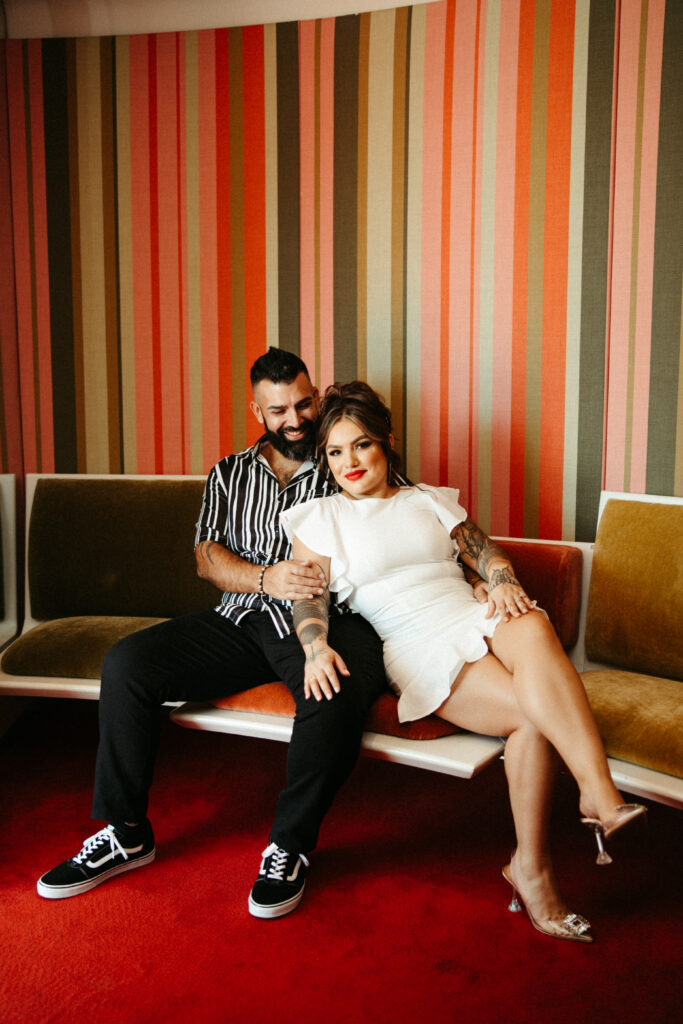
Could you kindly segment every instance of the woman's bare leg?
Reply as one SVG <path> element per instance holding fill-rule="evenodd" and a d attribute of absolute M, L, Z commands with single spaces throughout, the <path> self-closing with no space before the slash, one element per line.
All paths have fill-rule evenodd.
<path fill-rule="evenodd" d="M 493 655 L 487 655 L 479 661 L 465 666 L 455 683 L 450 697 L 436 713 L 440 716 L 465 728 L 488 734 L 508 736 L 505 752 L 505 766 L 517 844 L 511 867 L 511 872 L 526 904 L 537 921 L 565 917 L 568 911 L 559 889 L 552 865 L 548 839 L 553 790 L 559 762 L 556 752 L 545 737 L 521 713 L 516 698 L 511 675 Z"/>
<path fill-rule="evenodd" d="M 551 625 L 541 612 L 531 612 L 498 626 L 490 643 L 494 654 L 512 675 L 515 695 L 522 713 L 549 741 L 562 758 L 579 786 L 581 812 L 586 815 L 608 820 L 622 800 L 611 778 L 604 748 L 581 680 L 565 653 Z"/>

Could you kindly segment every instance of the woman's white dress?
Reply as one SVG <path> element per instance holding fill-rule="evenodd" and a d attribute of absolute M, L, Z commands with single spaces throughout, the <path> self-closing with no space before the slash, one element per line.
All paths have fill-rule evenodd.
<path fill-rule="evenodd" d="M 458 501 L 458 490 L 422 485 L 401 488 L 393 497 L 353 499 L 337 494 L 298 505 L 281 514 L 281 521 L 290 539 L 296 536 L 312 551 L 331 558 L 330 589 L 370 622 L 383 640 L 385 667 L 390 684 L 400 696 L 397 713 L 401 722 L 421 718 L 438 708 L 449 695 L 454 680 L 465 663 L 478 660 L 489 651 L 484 637 L 491 637 L 501 619 L 498 613 L 486 620 L 487 605 L 478 603 L 457 559 L 458 549 L 449 535 L 454 526 L 465 520 L 467 513 Z"/>

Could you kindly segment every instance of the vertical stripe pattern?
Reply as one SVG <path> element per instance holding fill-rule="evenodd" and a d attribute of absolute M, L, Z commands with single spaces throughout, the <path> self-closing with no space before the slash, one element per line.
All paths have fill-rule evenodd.
<path fill-rule="evenodd" d="M 681 141 L 683 14 L 677 0 L 440 0 L 368 14 L 222 30 L 96 39 L 3 42 L 2 84 L 7 100 L 0 128 L 3 206 L 0 413 L 3 429 L 0 457 L 4 471 L 202 473 L 228 452 L 252 442 L 258 429 L 246 405 L 249 366 L 270 344 L 302 354 L 318 387 L 360 375 L 380 390 L 394 411 L 397 440 L 411 478 L 458 487 L 469 512 L 494 534 L 591 539 L 601 488 L 683 494 L 683 399 L 681 395 L 683 264 Z"/>

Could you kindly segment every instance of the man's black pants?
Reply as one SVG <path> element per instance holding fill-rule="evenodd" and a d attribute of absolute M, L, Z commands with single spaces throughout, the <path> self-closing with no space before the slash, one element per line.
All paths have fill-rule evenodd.
<path fill-rule="evenodd" d="M 303 697 L 304 655 L 296 634 L 280 640 L 267 613 L 250 612 L 238 627 L 213 610 L 172 619 L 126 637 L 111 649 L 104 660 L 99 708 L 100 736 L 96 767 L 92 817 L 116 823 L 142 821 L 146 816 L 158 745 L 161 706 L 164 702 L 205 701 L 233 694 L 273 680 L 284 680 L 295 700 L 297 709 L 287 759 L 286 784 L 279 797 L 270 840 L 292 853 L 306 853 L 315 847 L 323 817 L 357 760 L 364 723 L 369 707 L 386 687 L 380 639 L 370 625 L 357 614 L 331 616 L 328 642 L 343 657 L 351 676 L 340 676 L 341 692 L 329 701 Z"/>

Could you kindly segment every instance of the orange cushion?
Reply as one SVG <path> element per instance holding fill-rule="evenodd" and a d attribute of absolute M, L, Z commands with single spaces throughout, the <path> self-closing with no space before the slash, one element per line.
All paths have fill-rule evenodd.
<path fill-rule="evenodd" d="M 459 728 L 433 715 L 415 722 L 400 723 L 397 714 L 397 698 L 392 692 L 387 692 L 378 699 L 370 710 L 366 724 L 367 730 L 383 734 L 413 739 L 429 739 L 460 732 Z M 284 683 L 274 682 L 258 686 L 230 697 L 219 698 L 212 702 L 216 707 L 266 714 L 294 717 L 295 711 L 294 700 Z"/>

